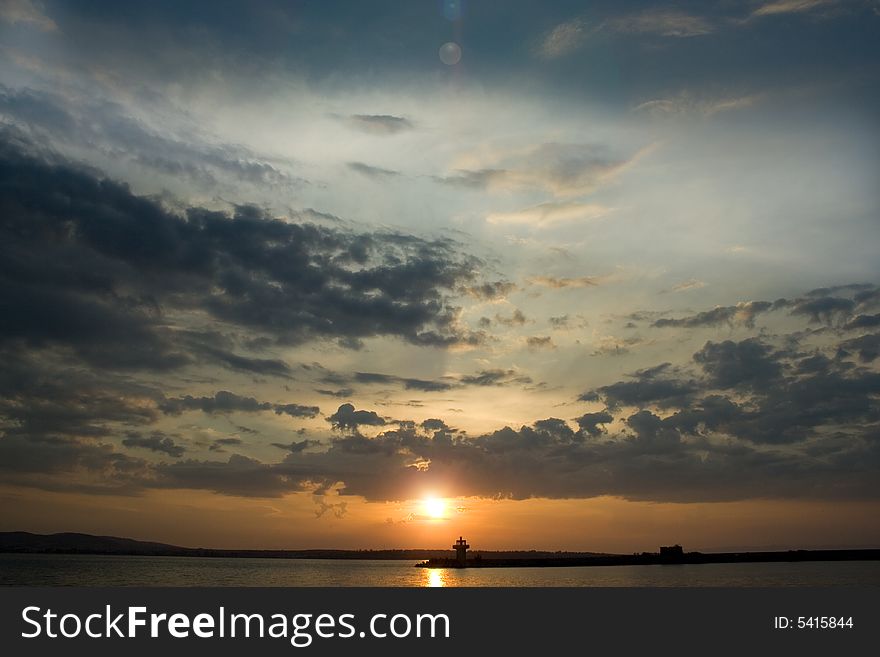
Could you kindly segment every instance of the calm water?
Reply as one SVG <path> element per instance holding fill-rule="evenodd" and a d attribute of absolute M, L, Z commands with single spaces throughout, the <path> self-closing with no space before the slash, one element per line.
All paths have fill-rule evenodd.
<path fill-rule="evenodd" d="M 408 587 L 443 586 L 496 587 L 500 586 L 679 587 L 722 586 L 726 587 L 795 586 L 880 586 L 880 561 L 675 565 L 551 568 L 439 569 L 433 570 L 413 568 L 414 561 L 294 560 L 68 555 L 18 555 L 0 554 L 0 585 L 103 586 L 381 586 Z"/>

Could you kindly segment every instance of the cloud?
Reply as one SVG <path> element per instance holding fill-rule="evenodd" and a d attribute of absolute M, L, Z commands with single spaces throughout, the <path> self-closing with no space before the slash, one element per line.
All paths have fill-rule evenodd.
<path fill-rule="evenodd" d="M 510 327 L 523 325 L 527 322 L 527 318 L 520 309 L 516 309 L 511 316 L 507 317 L 497 314 L 495 316 L 495 322 L 500 325 Z"/>
<path fill-rule="evenodd" d="M 391 135 L 410 130 L 414 127 L 413 123 L 406 118 L 392 115 L 381 115 L 353 114 L 346 118 L 347 124 L 354 129 L 368 134 L 379 135 Z"/>
<path fill-rule="evenodd" d="M 290 376 L 284 361 L 233 352 L 210 335 L 191 330 L 184 318 L 202 315 L 229 329 L 233 345 L 238 335 L 264 339 L 268 345 L 294 345 L 315 340 L 341 340 L 348 343 L 372 336 L 394 336 L 416 345 L 442 348 L 482 343 L 486 336 L 461 328 L 452 296 L 457 290 L 484 285 L 480 275 L 481 260 L 461 252 L 460 245 L 446 239 L 428 241 L 407 235 L 388 232 L 359 233 L 277 219 L 252 206 L 238 206 L 231 214 L 193 206 L 180 213 L 170 211 L 156 200 L 133 195 L 127 187 L 49 156 L 28 155 L 8 136 L 0 146 L 0 205 L 8 219 L 1 228 L 4 258 L 0 264 L 0 293 L 8 309 L 0 320 L 0 344 L 39 349 L 66 348 L 91 366 L 112 369 L 169 371 L 204 359 L 250 373 Z"/>
<path fill-rule="evenodd" d="M 830 324 L 836 321 L 845 321 L 851 314 L 856 306 L 856 302 L 850 298 L 823 296 L 816 298 L 798 299 L 788 303 L 778 302 L 780 306 L 786 305 L 790 307 L 792 314 L 808 316 L 812 322 Z"/>
<path fill-rule="evenodd" d="M 171 457 L 180 458 L 185 452 L 185 447 L 175 444 L 173 439 L 165 435 L 160 431 L 154 431 L 148 436 L 144 436 L 137 432 L 128 432 L 127 437 L 122 440 L 122 444 L 127 447 L 141 448 L 166 454 Z"/>
<path fill-rule="evenodd" d="M 322 442 L 315 440 L 305 439 L 301 441 L 294 441 L 288 444 L 278 443 L 270 443 L 275 447 L 289 451 L 291 453 L 300 453 L 308 449 L 320 446 Z"/>
<path fill-rule="evenodd" d="M 287 415 L 294 418 L 314 418 L 319 412 L 319 408 L 316 406 L 310 406 L 290 403 L 288 404 L 276 404 L 273 408 L 275 414 L 282 415 Z"/>
<path fill-rule="evenodd" d="M 781 375 L 782 370 L 777 358 L 773 353 L 773 349 L 758 338 L 751 338 L 738 342 L 728 340 L 718 343 L 709 341 L 693 357 L 695 361 L 700 364 L 707 375 L 709 384 L 714 387 L 724 389 L 739 387 L 763 388 L 775 383 Z"/>
<path fill-rule="evenodd" d="M 880 357 L 880 334 L 874 333 L 843 341 L 839 346 L 843 354 L 849 351 L 857 351 L 860 360 L 865 363 L 870 363 Z"/>
<path fill-rule="evenodd" d="M 526 338 L 526 344 L 530 349 L 555 348 L 555 346 L 550 336 L 530 336 Z"/>
<path fill-rule="evenodd" d="M 583 18 L 577 17 L 557 25 L 542 36 L 534 50 L 538 57 L 549 60 L 565 57 L 577 51 L 592 37 L 605 32 L 620 34 L 653 35 L 665 37 L 684 38 L 700 36 L 712 33 L 715 29 L 708 19 L 683 12 L 679 10 L 666 8 L 654 8 L 639 12 L 610 17 L 592 27 Z"/>
<path fill-rule="evenodd" d="M 754 10 L 751 15 L 755 17 L 785 14 L 792 13 L 801 13 L 810 11 L 820 8 L 829 7 L 838 4 L 838 0 L 776 0 L 763 4 Z"/>
<path fill-rule="evenodd" d="M 612 415 L 606 411 L 587 413 L 579 417 L 576 421 L 579 427 L 590 436 L 597 437 L 607 432 L 601 425 L 612 423 L 614 419 Z"/>
<path fill-rule="evenodd" d="M 220 363 L 233 370 L 263 375 L 277 376 L 284 378 L 290 378 L 290 368 L 285 362 L 279 359 L 268 359 L 248 357 L 228 352 L 212 346 L 198 343 L 193 346 L 194 351 L 200 355 L 207 356 L 210 360 Z"/>
<path fill-rule="evenodd" d="M 50 140 L 56 148 L 63 147 L 76 152 L 87 148 L 117 165 L 124 162 L 205 188 L 226 188 L 244 183 L 265 188 L 291 189 L 301 187 L 308 182 L 291 173 L 292 162 L 261 155 L 239 144 L 226 143 L 190 132 L 186 140 L 174 137 L 171 131 L 160 132 L 135 116 L 131 110 L 119 103 L 71 93 L 64 95 L 29 88 L 11 89 L 0 85 L 0 113 L 10 123 L 25 130 L 36 138 Z"/>
<path fill-rule="evenodd" d="M 336 412 L 328 417 L 327 421 L 331 423 L 332 427 L 339 430 L 352 430 L 357 431 L 358 427 L 363 425 L 368 426 L 385 426 L 386 420 L 373 411 L 360 410 L 356 410 L 352 404 L 347 403 L 339 406 Z"/>
<path fill-rule="evenodd" d="M 19 24 L 23 24 L 31 26 L 45 32 L 54 32 L 58 30 L 57 24 L 49 17 L 44 12 L 39 3 L 31 0 L 5 0 L 0 6 L 0 21 L 14 25 Z"/>
<path fill-rule="evenodd" d="M 773 309 L 773 304 L 769 302 L 757 301 L 741 302 L 734 306 L 718 306 L 713 309 L 682 318 L 661 318 L 654 321 L 650 326 L 659 328 L 670 327 L 696 328 L 718 326 L 724 324 L 732 326 L 739 325 L 750 327 L 754 327 L 756 317 Z"/>
<path fill-rule="evenodd" d="M 208 448 L 210 452 L 221 453 L 228 451 L 224 448 L 236 446 L 243 444 L 241 439 L 233 437 L 227 438 L 219 438 L 212 441 Z"/>
<path fill-rule="evenodd" d="M 695 279 L 688 279 L 690 280 L 683 281 L 675 285 L 671 288 L 673 292 L 683 292 L 695 289 L 700 289 L 706 286 L 705 282 Z"/>
<path fill-rule="evenodd" d="M 452 175 L 434 178 L 441 184 L 493 192 L 504 191 L 541 191 L 549 193 L 558 198 L 570 198 L 591 193 L 612 180 L 651 152 L 655 147 L 650 145 L 632 154 L 625 156 L 614 153 L 606 146 L 599 144 L 588 144 L 547 142 L 513 153 L 496 153 L 490 158 L 488 167 L 472 170 L 459 170 Z M 559 216 L 596 213 L 598 206 L 573 203 L 569 204 L 548 204 L 544 211 L 552 217 L 554 213 Z"/>
<path fill-rule="evenodd" d="M 878 440 L 880 373 L 857 365 L 840 352 L 846 340 L 809 353 L 797 347 L 798 333 L 775 338 L 787 348 L 775 348 L 764 338 L 705 343 L 686 364 L 662 363 L 638 370 L 624 379 L 582 394 L 582 401 L 605 401 L 607 409 L 583 414 L 572 424 L 551 416 L 517 428 L 507 427 L 473 436 L 453 431 L 441 417 L 422 421 L 392 420 L 344 403 L 328 420 L 342 433 L 327 444 L 310 438 L 272 444 L 287 453 L 280 462 L 263 462 L 236 453 L 224 460 L 181 460 L 171 463 L 151 463 L 116 452 L 112 445 L 64 435 L 50 435 L 8 430 L 0 443 L 0 467 L 7 482 L 115 494 L 154 488 L 212 490 L 225 495 L 279 497 L 298 490 L 323 495 L 332 490 L 377 501 L 412 499 L 428 488 L 464 496 L 524 498 L 583 498 L 609 494 L 636 500 L 689 502 L 767 498 L 814 499 L 878 499 L 880 466 Z M 493 385 L 519 377 L 515 370 L 485 370 L 468 382 L 475 385 Z M 27 392 L 30 378 L 0 371 L 0 386 L 7 380 Z M 262 402 L 228 398 L 226 405 L 262 408 Z M 358 431 L 365 425 L 380 430 L 369 438 Z M 171 446 L 159 440 L 144 442 L 145 448 Z M 609 429 L 618 415 L 622 429 Z M 696 375 L 688 370 L 693 363 L 701 370 Z"/>
<path fill-rule="evenodd" d="M 683 92 L 678 95 L 666 98 L 658 98 L 642 102 L 633 108 L 633 112 L 643 112 L 648 114 L 659 115 L 669 114 L 676 115 L 696 115 L 704 117 L 710 117 L 723 112 L 734 111 L 751 107 L 761 100 L 762 96 L 758 94 L 719 97 L 701 96 L 687 92 Z"/>
<path fill-rule="evenodd" d="M 608 19 L 600 28 L 626 34 L 646 34 L 679 38 L 687 38 L 705 35 L 714 32 L 714 27 L 707 19 L 689 14 L 675 9 L 656 8 Z"/>
<path fill-rule="evenodd" d="M 347 164 L 348 168 L 369 178 L 374 179 L 385 179 L 391 177 L 399 176 L 400 172 L 373 166 L 360 162 L 348 162 Z"/>
<path fill-rule="evenodd" d="M 210 414 L 219 413 L 268 411 L 273 409 L 273 405 L 268 402 L 261 402 L 252 397 L 243 397 L 227 391 L 220 391 L 211 397 L 195 397 L 188 395 L 177 398 L 170 398 L 162 402 L 159 407 L 165 414 L 177 415 L 185 411 L 196 410 Z"/>
<path fill-rule="evenodd" d="M 529 284 L 555 289 L 574 288 L 593 287 L 599 284 L 602 278 L 593 276 L 571 277 L 536 276 L 528 279 Z"/>
<path fill-rule="evenodd" d="M 781 298 L 774 301 L 758 301 L 740 302 L 733 306 L 717 306 L 710 310 L 679 318 L 662 317 L 652 322 L 651 326 L 659 328 L 670 327 L 694 328 L 720 326 L 720 325 L 754 327 L 757 316 L 774 311 L 787 310 L 794 316 L 807 316 L 811 322 L 848 328 L 869 327 L 873 325 L 871 317 L 866 315 L 855 316 L 856 311 L 872 307 L 878 299 L 878 288 L 869 284 L 854 284 L 813 290 L 801 297 L 791 299 Z M 849 294 L 849 296 L 831 296 L 839 293 Z M 638 319 L 646 319 L 647 315 Z"/>
<path fill-rule="evenodd" d="M 408 390 L 418 390 L 426 392 L 432 392 L 445 391 L 454 387 L 453 383 L 446 381 L 425 380 L 421 379 L 402 377 L 391 375 L 374 373 L 356 372 L 353 378 L 354 382 L 370 384 L 384 384 L 399 385 Z"/>
<path fill-rule="evenodd" d="M 584 393 L 578 397 L 582 401 L 593 401 L 603 397 L 608 408 L 614 409 L 624 406 L 633 406 L 654 405 L 661 408 L 669 408 L 685 404 L 699 389 L 696 380 L 684 380 L 664 375 L 671 366 L 667 363 L 657 368 L 639 371 L 630 376 L 633 380 L 616 382 Z"/>
<path fill-rule="evenodd" d="M 252 397 L 241 396 L 228 391 L 220 391 L 211 397 L 195 397 L 188 395 L 183 397 L 166 399 L 159 403 L 159 407 L 165 414 L 176 415 L 186 411 L 196 410 L 209 414 L 218 414 L 238 412 L 250 413 L 266 411 L 273 411 L 279 415 L 285 414 L 295 418 L 313 418 L 320 412 L 318 407 L 290 403 L 284 404 L 275 404 L 268 402 L 262 402 Z"/>
<path fill-rule="evenodd" d="M 487 369 L 472 375 L 467 375 L 460 377 L 461 383 L 465 385 L 484 386 L 499 386 L 513 383 L 522 384 L 528 384 L 532 382 L 531 378 L 520 373 L 516 370 L 512 369 Z"/>
<path fill-rule="evenodd" d="M 462 289 L 462 292 L 477 299 L 491 301 L 505 298 L 509 294 L 517 289 L 516 285 L 508 281 L 495 281 L 473 286 L 467 286 Z"/>
<path fill-rule="evenodd" d="M 588 35 L 587 26 L 583 20 L 577 18 L 558 25 L 544 35 L 536 49 L 536 55 L 546 59 L 555 59 L 570 54 L 580 48 Z"/>
<path fill-rule="evenodd" d="M 436 379 L 421 379 L 381 373 L 367 372 L 355 372 L 350 375 L 333 372 L 325 375 L 323 380 L 339 383 L 353 383 L 365 385 L 378 385 L 395 386 L 408 390 L 417 390 L 423 392 L 443 392 L 468 386 L 493 386 L 527 384 L 532 382 L 531 378 L 514 369 L 488 369 L 469 375 L 446 375 Z M 351 389 L 345 389 L 350 393 L 343 396 L 351 396 L 355 392 Z"/>
<path fill-rule="evenodd" d="M 524 209 L 510 212 L 492 212 L 487 215 L 486 221 L 491 224 L 517 224 L 541 227 L 564 222 L 577 221 L 586 221 L 600 218 L 612 211 L 612 209 L 598 204 L 575 202 L 550 202 Z"/>
<path fill-rule="evenodd" d="M 880 327 L 880 314 L 867 315 L 859 314 L 848 321 L 843 328 L 847 330 L 852 330 L 866 328 L 873 328 Z"/>

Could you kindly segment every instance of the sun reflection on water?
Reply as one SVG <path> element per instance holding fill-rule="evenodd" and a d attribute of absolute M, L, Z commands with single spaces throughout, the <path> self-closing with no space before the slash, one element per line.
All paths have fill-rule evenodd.
<path fill-rule="evenodd" d="M 443 569 L 423 569 L 426 574 L 424 587 L 442 587 L 446 586 L 446 571 Z"/>

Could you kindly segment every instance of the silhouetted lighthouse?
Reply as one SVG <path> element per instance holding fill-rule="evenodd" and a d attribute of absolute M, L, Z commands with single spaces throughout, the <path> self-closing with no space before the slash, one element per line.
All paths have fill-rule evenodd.
<path fill-rule="evenodd" d="M 470 547 L 461 535 L 457 542 L 452 546 L 456 553 L 456 559 L 458 564 L 463 566 L 466 562 L 466 552 Z"/>

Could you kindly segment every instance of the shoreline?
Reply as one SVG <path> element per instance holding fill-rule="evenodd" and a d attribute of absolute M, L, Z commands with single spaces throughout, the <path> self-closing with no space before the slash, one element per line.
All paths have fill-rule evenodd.
<path fill-rule="evenodd" d="M 482 558 L 478 555 L 462 563 L 453 558 L 429 559 L 414 566 L 418 568 L 499 568 L 526 567 L 573 567 L 641 565 L 667 565 L 729 563 L 762 563 L 785 562 L 826 561 L 880 561 L 880 549 L 858 549 L 856 550 L 800 550 L 732 553 L 708 553 L 692 552 L 679 555 L 668 556 L 657 553 L 645 553 L 629 555 L 608 555 L 591 557 L 529 558 L 502 559 Z"/>

